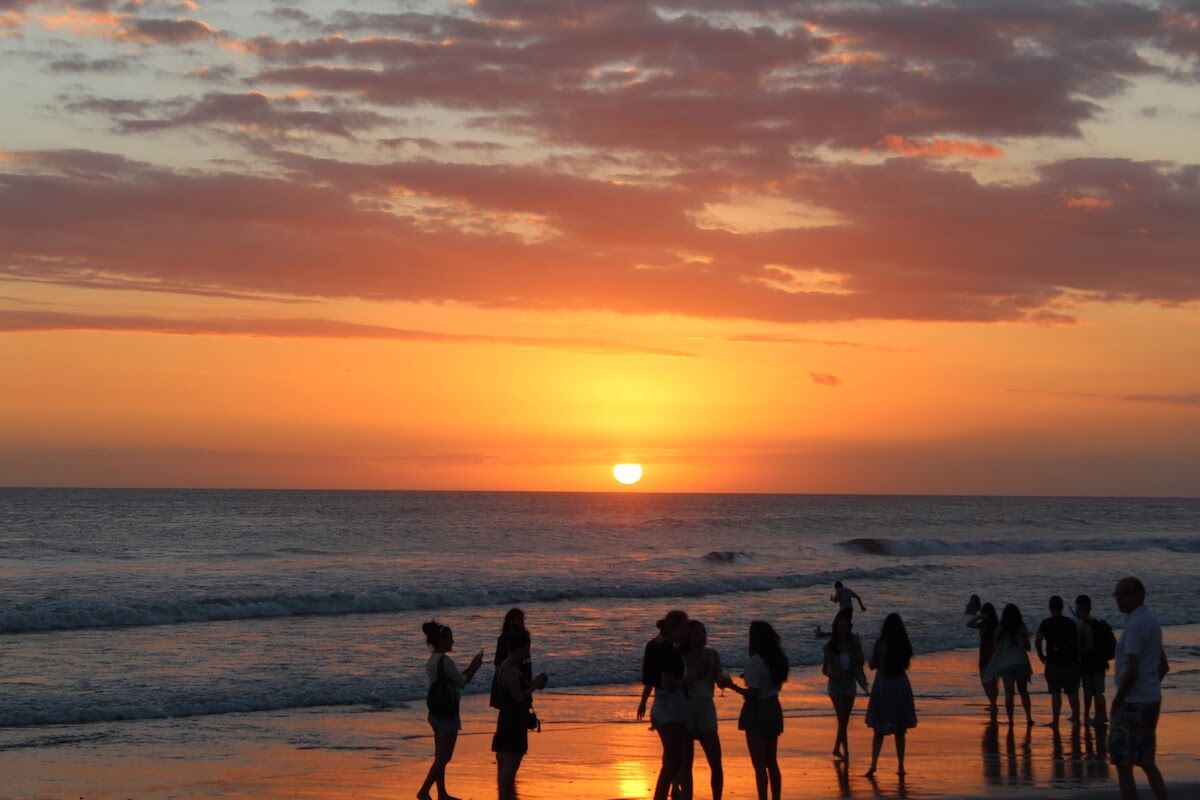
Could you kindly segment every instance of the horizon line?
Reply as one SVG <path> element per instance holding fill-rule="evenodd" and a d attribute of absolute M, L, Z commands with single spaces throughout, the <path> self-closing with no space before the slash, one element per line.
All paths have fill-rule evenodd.
<path fill-rule="evenodd" d="M 162 486 L 27 485 L 0 485 L 0 491 L 95 491 L 108 492 L 131 491 L 156 492 L 284 492 L 307 493 L 344 493 L 473 494 L 622 495 L 692 496 L 803 497 L 972 499 L 1111 500 L 1173 500 L 1200 501 L 1200 495 L 1021 494 L 989 493 L 951 493 L 853 492 L 751 491 L 657 491 L 634 489 L 577 489 L 573 490 L 527 489 L 417 488 L 372 488 L 197 486 L 178 487 Z"/>

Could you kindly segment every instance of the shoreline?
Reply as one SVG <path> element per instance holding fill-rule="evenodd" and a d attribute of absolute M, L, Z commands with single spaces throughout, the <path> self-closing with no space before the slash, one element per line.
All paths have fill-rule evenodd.
<path fill-rule="evenodd" d="M 401 708 L 329 707 L 128 722 L 45 727 L 17 732 L 0 730 L 0 774 L 7 776 L 0 797 L 31 800 L 147 798 L 299 798 L 321 800 L 349 797 L 385 800 L 411 796 L 429 766 L 433 746 L 422 702 Z M 909 797 L 942 800 L 986 798 L 1088 800 L 1115 798 L 1115 771 L 1105 762 L 1103 741 L 1091 727 L 1030 728 L 990 722 L 982 698 L 920 693 L 948 681 L 959 687 L 973 680 L 974 651 L 962 650 L 922 657 L 914 663 L 913 682 L 918 691 L 918 727 L 910 732 L 905 780 L 896 779 L 893 743 L 886 741 L 875 781 L 866 780 L 871 734 L 864 721 L 866 699 L 859 697 L 849 731 L 852 760 L 848 770 L 839 768 L 830 756 L 836 726 L 820 674 L 812 667 L 798 668 L 784 689 L 785 730 L 778 747 L 786 797 L 825 798 Z M 650 798 L 660 755 L 657 736 L 634 718 L 638 685 L 605 686 L 592 693 L 569 691 L 538 697 L 534 704 L 544 721 L 543 733 L 533 734 L 518 784 L 521 800 L 629 800 Z M 1159 731 L 1159 762 L 1177 798 L 1200 795 L 1200 660 L 1181 658 L 1169 685 Z M 464 730 L 448 774 L 449 789 L 464 800 L 489 800 L 496 796 L 494 758 L 489 748 L 496 718 L 484 695 L 470 695 L 463 702 Z M 753 778 L 743 738 L 735 725 L 741 699 L 729 692 L 717 698 L 728 799 L 755 798 Z M 697 798 L 709 798 L 707 764 L 698 752 L 694 772 Z M 1049 719 L 1048 697 L 1034 693 L 1035 720 Z M 1200 636 L 1189 635 L 1181 650 L 1197 654 Z"/>

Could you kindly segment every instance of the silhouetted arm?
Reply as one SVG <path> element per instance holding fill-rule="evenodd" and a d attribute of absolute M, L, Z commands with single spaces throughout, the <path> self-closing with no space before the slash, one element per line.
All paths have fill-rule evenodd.
<path fill-rule="evenodd" d="M 1158 678 L 1160 683 L 1163 681 L 1170 670 L 1170 666 L 1164 649 L 1162 649 L 1160 657 L 1160 661 L 1158 673 Z"/>
<path fill-rule="evenodd" d="M 1041 662 L 1045 663 L 1046 657 L 1043 651 L 1043 645 L 1045 638 L 1042 627 L 1039 627 L 1035 639 L 1035 647 L 1038 657 Z"/>
<path fill-rule="evenodd" d="M 858 602 L 861 611 L 865 611 L 866 609 L 860 596 L 855 592 L 852 589 L 850 593 L 852 598 Z"/>

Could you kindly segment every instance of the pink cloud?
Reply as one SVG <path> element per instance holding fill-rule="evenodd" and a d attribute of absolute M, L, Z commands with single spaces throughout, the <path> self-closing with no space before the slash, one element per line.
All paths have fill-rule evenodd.
<path fill-rule="evenodd" d="M 1004 151 L 998 147 L 987 143 L 936 138 L 925 140 L 916 140 L 893 134 L 888 134 L 881 139 L 877 146 L 887 151 L 905 156 L 932 158 L 942 158 L 958 156 L 980 159 L 997 159 L 1004 157 Z"/>

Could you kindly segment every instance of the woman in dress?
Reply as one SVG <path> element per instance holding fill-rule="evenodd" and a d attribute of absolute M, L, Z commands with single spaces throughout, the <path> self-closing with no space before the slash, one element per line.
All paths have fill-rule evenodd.
<path fill-rule="evenodd" d="M 688 767 L 683 771 L 687 782 L 683 787 L 683 797 L 692 797 L 690 762 L 694 756 L 694 742 L 699 741 L 710 767 L 712 800 L 721 800 L 723 793 L 723 773 L 721 745 L 718 734 L 714 692 L 715 686 L 728 687 L 731 681 L 722 666 L 719 654 L 714 649 L 707 647 L 706 627 L 700 621 L 690 620 L 688 628 L 688 636 L 681 649 L 685 667 L 685 675 L 695 679 L 689 688 L 687 700 L 687 729 L 692 742 L 689 748 Z"/>
<path fill-rule="evenodd" d="M 874 730 L 871 765 L 865 777 L 874 776 L 885 735 L 894 735 L 899 775 L 905 775 L 904 762 L 907 730 L 917 725 L 913 692 L 907 673 L 913 654 L 913 649 L 902 620 L 898 614 L 892 613 L 885 618 L 880 635 L 875 644 L 869 665 L 876 675 L 870 694 L 866 718 L 867 725 Z"/>
<path fill-rule="evenodd" d="M 528 749 L 528 732 L 533 693 L 545 687 L 548 677 L 543 673 L 530 680 L 526 677 L 524 667 L 530 652 L 530 636 L 524 628 L 516 628 L 506 638 L 506 659 L 500 666 L 496 682 L 499 714 L 492 744 L 497 759 L 499 794 L 500 800 L 508 800 L 516 798 L 515 781 L 522 760 Z"/>
<path fill-rule="evenodd" d="M 996 641 L 996 631 L 999 626 L 999 622 L 995 608 L 990 602 L 981 605 L 976 615 L 966 623 L 968 627 L 978 629 L 979 635 L 978 669 L 982 686 L 989 703 L 989 711 L 994 716 L 997 712 L 998 684 L 994 676 L 989 679 L 987 675 L 987 668 L 994 650 Z"/>
<path fill-rule="evenodd" d="M 435 746 L 434 760 L 417 795 L 418 800 L 431 800 L 430 790 L 436 783 L 440 798 L 452 798 L 445 786 L 445 770 L 453 756 L 459 731 L 461 727 L 458 705 L 462 690 L 480 668 L 483 657 L 482 650 L 473 658 L 465 671 L 460 672 L 455 663 L 448 655 L 453 648 L 453 635 L 450 628 L 435 621 L 429 621 L 422 626 L 426 641 L 433 651 L 427 665 L 427 673 L 431 687 L 440 682 L 448 687 L 452 708 L 444 715 L 435 715 L 434 709 L 430 709 L 428 720 L 433 730 Z"/>
<path fill-rule="evenodd" d="M 768 800 L 768 786 L 772 800 L 781 800 L 781 777 L 777 756 L 778 739 L 783 730 L 783 716 L 779 696 L 782 684 L 787 680 L 789 664 L 778 635 L 769 623 L 762 621 L 753 621 L 749 630 L 748 662 L 744 673 L 745 689 L 731 682 L 728 687 L 744 696 L 743 708 L 739 717 L 738 727 L 745 732 L 748 748 L 755 774 L 759 800 Z"/>
<path fill-rule="evenodd" d="M 1031 703 L 1028 691 L 1028 683 L 1032 676 L 1032 669 L 1028 655 L 1031 648 L 1028 632 L 1018 607 L 1010 602 L 1003 610 L 995 636 L 995 644 L 992 655 L 984 674 L 985 680 L 1002 680 L 1004 687 L 1009 726 L 1013 725 L 1014 697 L 1014 685 L 1021 698 L 1028 726 L 1034 725 L 1031 713 Z"/>
<path fill-rule="evenodd" d="M 825 644 L 822 672 L 828 679 L 827 690 L 834 708 L 838 725 L 833 755 L 840 760 L 849 761 L 847 729 L 859 685 L 865 693 L 869 691 L 864 671 L 865 657 L 860 639 L 853 631 L 852 616 L 839 613 L 833 622 L 831 639 Z"/>
<path fill-rule="evenodd" d="M 676 610 L 670 612 L 656 623 L 660 633 L 646 645 L 642 667 L 643 691 L 637 714 L 639 721 L 645 718 L 648 697 L 653 692 L 654 700 L 650 710 L 651 726 L 659 735 L 663 750 L 662 760 L 654 794 L 654 800 L 666 800 L 673 782 L 690 785 L 691 781 L 688 759 L 691 741 L 687 728 L 687 687 L 697 679 L 687 675 L 679 647 L 688 634 L 688 618 L 685 612 Z"/>

